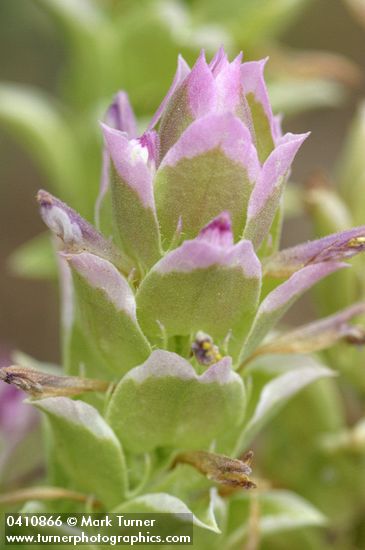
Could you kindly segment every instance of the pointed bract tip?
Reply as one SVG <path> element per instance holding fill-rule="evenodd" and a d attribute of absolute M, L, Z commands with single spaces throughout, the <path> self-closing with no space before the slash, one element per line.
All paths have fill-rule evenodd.
<path fill-rule="evenodd" d="M 178 68 L 185 68 L 190 70 L 190 69 L 189 65 L 185 59 L 182 55 L 183 54 L 178 54 L 178 58 L 177 65 Z"/>
<path fill-rule="evenodd" d="M 280 139 L 277 144 L 277 147 L 288 145 L 298 144 L 298 147 L 310 136 L 311 132 L 309 131 L 304 133 L 296 134 L 289 132 L 285 133 Z"/>
<path fill-rule="evenodd" d="M 100 125 L 105 140 L 108 141 L 108 138 L 113 137 L 117 137 L 122 136 L 127 139 L 127 133 L 118 129 L 114 128 L 106 123 L 102 121 L 99 121 L 99 127 Z"/>
<path fill-rule="evenodd" d="M 212 72 L 214 72 L 223 60 L 227 61 L 227 55 L 226 53 L 223 45 L 222 44 L 218 50 L 211 60 L 209 64 L 209 67 Z"/>
<path fill-rule="evenodd" d="M 208 65 L 206 59 L 205 51 L 203 48 L 200 52 L 199 56 L 196 61 L 192 68 L 191 72 L 194 72 L 201 69 L 203 66 L 204 68 L 207 67 L 208 69 Z"/>
<path fill-rule="evenodd" d="M 129 101 L 128 94 L 124 91 L 119 91 L 114 97 L 105 114 L 105 122 L 110 126 L 114 128 L 126 132 L 130 138 L 137 137 L 137 123 L 131 106 Z"/>
<path fill-rule="evenodd" d="M 232 64 L 239 64 L 239 66 L 242 62 L 243 57 L 243 53 L 241 50 L 238 55 L 233 59 Z"/>

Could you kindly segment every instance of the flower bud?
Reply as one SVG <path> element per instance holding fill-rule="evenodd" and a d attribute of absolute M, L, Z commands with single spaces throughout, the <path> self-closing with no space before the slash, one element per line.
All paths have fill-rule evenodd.
<path fill-rule="evenodd" d="M 96 229 L 71 208 L 61 201 L 46 191 L 40 190 L 37 195 L 37 199 L 40 206 L 40 212 L 43 220 L 46 224 L 56 236 L 61 244 L 61 249 L 67 252 L 81 252 L 85 250 L 112 262 L 122 271 L 128 273 L 132 268 L 132 264 L 111 242 L 106 240 Z"/>

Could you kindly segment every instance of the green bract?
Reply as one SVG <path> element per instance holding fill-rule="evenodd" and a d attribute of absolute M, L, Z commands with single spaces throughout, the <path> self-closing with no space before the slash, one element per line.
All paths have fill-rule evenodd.
<path fill-rule="evenodd" d="M 162 446 L 180 448 L 195 449 L 209 447 L 210 443 L 229 428 L 234 428 L 242 421 L 246 401 L 243 382 L 239 376 L 232 371 L 230 359 L 226 358 L 212 366 L 203 374 L 198 376 L 190 363 L 177 355 L 166 351 L 154 351 L 144 365 L 131 370 L 119 383 L 109 404 L 106 416 L 107 420 L 127 450 L 138 452 L 146 452 Z"/>

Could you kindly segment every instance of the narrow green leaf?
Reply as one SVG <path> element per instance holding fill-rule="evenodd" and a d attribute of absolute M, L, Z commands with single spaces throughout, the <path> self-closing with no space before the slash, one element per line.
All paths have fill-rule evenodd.
<path fill-rule="evenodd" d="M 235 547 L 234 543 L 238 543 L 244 541 L 249 533 L 249 523 L 250 511 L 254 501 L 258 514 L 258 522 L 257 529 L 260 535 L 264 537 L 276 533 L 307 527 L 311 527 L 316 526 L 320 527 L 325 525 L 327 520 L 323 514 L 310 503 L 293 492 L 281 490 L 274 490 L 270 491 L 265 491 L 254 495 L 241 492 L 236 494 L 233 498 L 230 504 L 229 524 L 228 526 L 229 536 L 228 534 L 229 547 Z"/>
<path fill-rule="evenodd" d="M 237 445 L 237 449 L 244 449 L 249 445 L 253 438 L 263 425 L 285 405 L 287 401 L 302 389 L 313 382 L 322 378 L 331 377 L 335 376 L 335 372 L 325 367 L 310 357 L 292 356 L 292 368 L 268 381 L 263 387 L 256 402 L 251 404 L 250 408 L 254 407 L 253 413 L 245 427 L 243 432 Z M 251 372 L 254 378 L 255 367 L 253 364 Z M 268 359 L 262 364 L 267 363 Z M 257 371 L 259 374 L 260 366 Z"/>

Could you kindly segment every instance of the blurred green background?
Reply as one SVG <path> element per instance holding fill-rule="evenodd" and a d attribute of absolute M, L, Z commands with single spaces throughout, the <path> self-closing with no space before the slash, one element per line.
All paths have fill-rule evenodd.
<path fill-rule="evenodd" d="M 113 39 L 103 28 L 103 23 L 93 20 L 93 13 L 85 14 L 85 33 L 104 32 L 105 51 L 83 57 L 92 65 L 80 70 L 85 44 L 78 48 L 71 27 L 57 17 L 49 6 L 58 2 L 37 0 L 3 0 L 0 4 L 0 53 L 1 81 L 31 85 L 58 98 L 72 119 L 72 113 L 84 111 L 96 130 L 96 120 L 114 91 L 125 88 L 130 92 L 130 98 L 139 115 L 146 116 L 156 108 L 174 72 L 176 55 L 181 49 L 191 63 L 200 47 L 206 45 L 208 55 L 222 41 L 233 55 L 242 47 L 247 58 L 270 55 L 267 73 L 275 78 L 272 90 L 274 103 L 290 112 L 285 118 L 285 128 L 294 132 L 313 131 L 295 164 L 293 181 L 303 181 L 317 168 L 332 169 L 359 101 L 365 95 L 364 68 L 365 34 L 358 15 L 349 8 L 349 3 L 338 0 L 324 0 L 293 2 L 221 2 L 199 0 L 163 3 L 163 25 L 156 18 L 158 3 L 153 1 L 103 0 L 94 3 L 114 20 L 118 45 L 106 44 Z M 39 359 L 56 361 L 59 357 L 57 293 L 53 282 L 14 276 L 8 266 L 7 258 L 14 249 L 44 230 L 38 215 L 34 196 L 39 187 L 52 188 L 44 172 L 5 125 L 0 124 L 0 305 L 0 323 L 1 345 L 23 350 Z M 296 219 L 288 222 L 291 230 L 286 232 L 286 242 L 299 242 L 309 235 L 308 222 Z M 303 59 L 290 56 L 304 50 L 310 53 L 320 50 L 345 56 L 337 59 Z M 92 165 L 94 179 L 98 173 L 101 153 L 96 142 L 92 154 L 85 155 L 81 162 Z M 249 12 L 255 4 L 261 18 L 257 27 L 250 25 L 251 18 L 236 18 L 244 3 Z M 289 98 L 285 97 L 285 81 L 295 72 L 300 76 L 297 87 Z M 274 20 L 276 5 L 284 4 L 283 13 L 289 13 L 290 18 L 284 21 L 280 11 L 275 24 L 264 22 L 270 17 Z M 114 46 L 115 54 L 110 67 L 104 68 L 103 58 Z M 323 77 L 337 88 L 316 88 L 316 79 Z M 198 30 L 192 34 L 186 14 L 197 24 Z M 296 307 L 296 315 L 302 319 L 305 312 Z M 65 0 L 63 4 L 66 11 L 73 3 Z M 96 187 L 94 182 L 89 185 L 93 195 Z M 292 105 L 293 98 L 299 100 L 299 106 Z"/>

